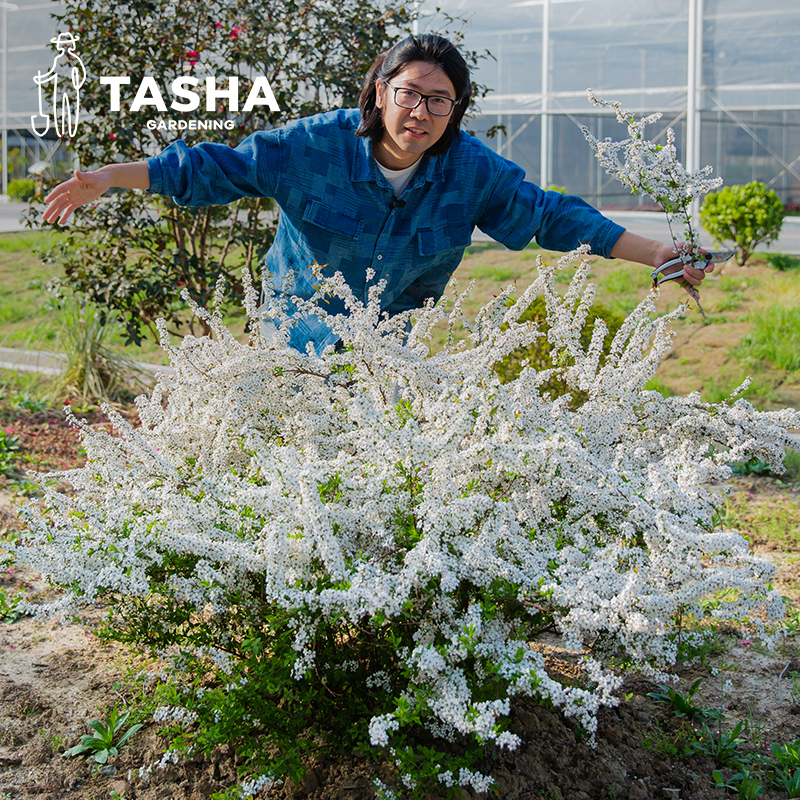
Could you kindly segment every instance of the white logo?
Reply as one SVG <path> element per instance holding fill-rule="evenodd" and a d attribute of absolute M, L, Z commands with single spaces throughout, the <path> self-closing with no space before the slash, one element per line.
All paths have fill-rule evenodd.
<path fill-rule="evenodd" d="M 79 91 L 86 79 L 86 71 L 82 61 L 75 51 L 77 37 L 69 32 L 60 34 L 51 40 L 58 49 L 51 68 L 47 73 L 38 72 L 32 79 L 38 85 L 39 107 L 39 115 L 31 115 L 32 132 L 41 137 L 49 131 L 51 114 L 44 112 L 52 110 L 53 126 L 58 136 L 75 136 L 79 120 L 80 110 L 80 102 Z M 52 83 L 52 96 L 48 93 Z M 68 72 L 69 78 L 63 76 Z"/>

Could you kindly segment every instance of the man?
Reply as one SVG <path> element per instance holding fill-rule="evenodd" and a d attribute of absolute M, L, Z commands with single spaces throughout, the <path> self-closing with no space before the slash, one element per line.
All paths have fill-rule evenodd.
<path fill-rule="evenodd" d="M 381 307 L 388 315 L 420 307 L 429 298 L 438 299 L 469 244 L 475 225 L 511 249 L 523 249 L 534 236 L 544 248 L 565 251 L 588 242 L 594 253 L 657 267 L 675 256 L 674 247 L 634 235 L 609 220 L 579 198 L 546 191 L 524 180 L 523 170 L 458 129 L 470 97 L 469 69 L 455 46 L 445 38 L 430 34 L 405 38 L 377 59 L 367 74 L 357 109 L 339 110 L 302 119 L 280 128 L 254 133 L 235 148 L 205 142 L 189 148 L 179 139 L 158 156 L 139 162 L 109 165 L 93 172 L 80 172 L 48 194 L 45 220 L 64 222 L 77 207 L 94 201 L 110 187 L 137 188 L 172 196 L 180 204 L 198 206 L 232 202 L 243 196 L 273 196 L 281 210 L 276 238 L 265 259 L 277 291 L 309 299 L 315 291 L 309 264 L 322 263 L 325 275 L 340 271 L 356 296 L 365 300 L 370 283 L 387 280 Z M 298 319 L 288 342 L 302 352 L 310 342 L 319 353 L 338 338 L 318 317 Z M 688 266 L 685 280 L 694 287 L 701 283 L 705 272 Z M 331 314 L 345 311 L 342 302 L 333 299 L 326 308 Z"/>

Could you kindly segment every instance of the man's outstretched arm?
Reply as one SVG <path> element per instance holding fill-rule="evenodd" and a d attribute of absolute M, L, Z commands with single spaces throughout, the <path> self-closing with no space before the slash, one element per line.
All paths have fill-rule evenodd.
<path fill-rule="evenodd" d="M 655 268 L 674 258 L 679 252 L 673 244 L 665 244 L 625 231 L 620 236 L 610 252 L 610 257 L 636 262 Z M 692 286 L 699 286 L 705 276 L 713 270 L 713 264 L 708 264 L 705 271 L 697 269 L 690 265 L 685 265 L 685 275 L 684 280 Z"/>
<path fill-rule="evenodd" d="M 76 169 L 73 177 L 55 187 L 44 200 L 48 205 L 43 216 L 45 221 L 63 224 L 77 208 L 95 201 L 111 187 L 146 190 L 150 188 L 150 180 L 147 160 L 107 165 L 95 171 L 85 172 Z"/>

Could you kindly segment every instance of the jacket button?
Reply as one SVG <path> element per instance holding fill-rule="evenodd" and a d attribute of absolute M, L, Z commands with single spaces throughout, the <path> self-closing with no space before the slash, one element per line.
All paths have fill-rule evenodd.
<path fill-rule="evenodd" d="M 377 260 L 382 260 L 383 256 L 379 254 L 377 257 Z"/>

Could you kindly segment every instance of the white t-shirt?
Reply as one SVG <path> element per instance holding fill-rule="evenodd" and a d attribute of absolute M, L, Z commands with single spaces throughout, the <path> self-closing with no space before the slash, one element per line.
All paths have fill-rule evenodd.
<path fill-rule="evenodd" d="M 423 159 L 419 158 L 415 163 L 408 167 L 400 170 L 392 170 L 385 167 L 375 160 L 378 168 L 391 185 L 395 194 L 398 199 L 410 181 L 417 169 Z"/>

